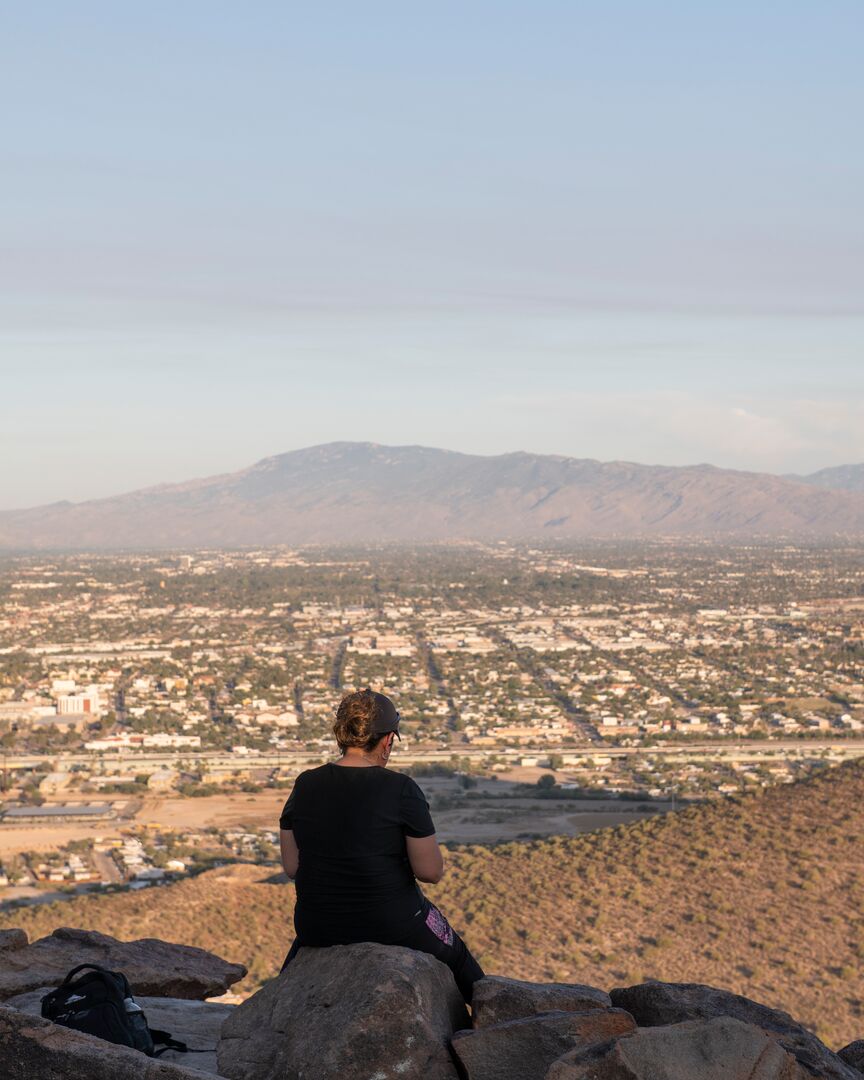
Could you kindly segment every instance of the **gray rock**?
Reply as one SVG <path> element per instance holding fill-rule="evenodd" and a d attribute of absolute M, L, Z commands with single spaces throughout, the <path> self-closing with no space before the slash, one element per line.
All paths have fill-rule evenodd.
<path fill-rule="evenodd" d="M 798 1062 L 773 1039 L 758 1028 L 735 1019 L 721 1016 L 707 1021 L 690 1021 L 673 1025 L 641 1029 L 623 1038 L 574 1050 L 552 1064 L 545 1076 L 545 1080 L 808 1080 L 809 1075 Z"/>
<path fill-rule="evenodd" d="M 325 948 L 303 948 L 283 973 L 234 1010 L 223 1026 L 217 1057 L 220 1073 L 232 1080 L 329 1080 L 338 1076 L 342 1080 L 457 1080 L 447 1044 L 454 1031 L 470 1023 L 450 969 L 430 955 L 405 948 L 365 943 Z"/>
<path fill-rule="evenodd" d="M 63 1027 L 46 1020 L 0 1005 L 0 1074 L 6 1080 L 136 1080 L 207 1080 L 207 1074 L 166 1061 L 151 1058 L 131 1048 L 116 1045 Z"/>
<path fill-rule="evenodd" d="M 4 952 L 0 975 L 0 1001 L 37 988 L 58 985 L 71 968 L 83 963 L 93 963 L 125 973 L 135 993 L 147 995 L 199 999 L 220 995 L 247 973 L 244 966 L 230 963 L 202 949 L 168 943 L 157 939 L 142 939 L 126 942 L 95 932 L 61 927 L 51 935 L 28 945 Z"/>
<path fill-rule="evenodd" d="M 556 983 L 540 984 L 497 976 L 486 976 L 474 985 L 472 1004 L 473 1024 L 478 1028 L 552 1011 L 584 1012 L 593 1009 L 610 1008 L 612 1003 L 608 994 L 601 990 L 585 985 Z"/>
<path fill-rule="evenodd" d="M 742 996 L 700 984 L 683 984 L 652 981 L 627 988 L 613 990 L 610 995 L 614 1004 L 629 1011 L 641 1027 L 675 1024 L 690 1020 L 729 1016 L 760 1028 L 796 1058 L 810 1075 L 825 1080 L 861 1080 L 861 1076 L 828 1048 L 811 1032 L 795 1021 L 786 1013 L 752 1001 Z"/>
<path fill-rule="evenodd" d="M 183 999 L 144 997 L 136 998 L 144 1011 L 150 1026 L 168 1032 L 175 1038 L 186 1043 L 194 1051 L 205 1051 L 187 1054 L 170 1050 L 161 1055 L 163 1060 L 168 1060 L 218 1076 L 217 1049 L 223 1024 L 237 1007 L 231 1004 Z"/>
<path fill-rule="evenodd" d="M 5 1000 L 2 1005 L 35 1016 L 41 1016 L 41 999 L 55 987 L 46 986 L 19 994 Z"/>
<path fill-rule="evenodd" d="M 460 1032 L 452 1039 L 452 1047 L 467 1080 L 543 1080 L 551 1064 L 571 1049 L 600 1041 L 608 1041 L 635 1030 L 635 1023 L 630 1015 L 622 1009 L 593 1009 L 580 1013 L 563 1011 L 543 1013 L 482 1028 L 469 1032 Z"/>
<path fill-rule="evenodd" d="M 854 1041 L 850 1043 L 837 1052 L 837 1056 L 847 1064 L 857 1069 L 864 1075 L 864 1039 Z"/>
<path fill-rule="evenodd" d="M 12 951 L 26 947 L 28 944 L 28 936 L 24 930 L 15 928 L 17 929 L 0 930 L 0 952 Z"/>
<path fill-rule="evenodd" d="M 216 1051 L 222 1025 L 236 1006 L 223 1003 L 159 997 L 136 996 L 136 1000 L 143 1010 L 151 1027 L 167 1032 L 175 1038 L 186 1043 L 195 1053 L 190 1054 L 169 1050 L 160 1055 L 161 1059 L 170 1061 L 211 1074 L 218 1074 Z M 41 1017 L 41 998 L 53 988 L 45 987 L 7 999 L 5 1005 L 33 1016 Z"/>

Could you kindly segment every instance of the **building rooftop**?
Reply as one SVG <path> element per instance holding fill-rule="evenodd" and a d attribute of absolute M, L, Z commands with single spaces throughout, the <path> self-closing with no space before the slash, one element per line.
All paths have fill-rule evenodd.
<path fill-rule="evenodd" d="M 0 816 L 4 820 L 24 820 L 36 818 L 81 817 L 90 816 L 107 816 L 113 813 L 113 806 L 109 803 L 98 803 L 88 804 L 78 803 L 74 804 L 43 806 L 26 806 L 12 807 L 0 812 Z"/>

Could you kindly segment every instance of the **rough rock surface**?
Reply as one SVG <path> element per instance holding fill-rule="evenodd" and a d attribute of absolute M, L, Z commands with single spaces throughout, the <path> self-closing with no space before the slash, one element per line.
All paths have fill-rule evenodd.
<path fill-rule="evenodd" d="M 26 947 L 28 943 L 28 937 L 25 931 L 21 929 L 10 929 L 8 930 L 0 930 L 0 952 L 17 950 Z"/>
<path fill-rule="evenodd" d="M 613 990 L 610 995 L 614 1004 L 629 1011 L 641 1027 L 675 1024 L 690 1020 L 729 1016 L 760 1028 L 796 1058 L 810 1075 L 825 1080 L 861 1080 L 861 1076 L 829 1049 L 814 1035 L 787 1014 L 730 992 L 699 984 L 648 982 L 631 987 Z"/>
<path fill-rule="evenodd" d="M 135 999 L 143 1009 L 150 1027 L 167 1032 L 198 1052 L 190 1054 L 169 1050 L 160 1055 L 161 1059 L 175 1062 L 184 1066 L 212 1074 L 218 1074 L 216 1051 L 222 1025 L 236 1006 L 223 1003 L 138 995 Z M 52 987 L 44 987 L 9 999 L 5 1002 L 6 1006 L 37 1017 L 41 1017 L 41 999 Z"/>
<path fill-rule="evenodd" d="M 472 1002 L 473 1027 L 478 1028 L 535 1015 L 542 1012 L 559 1011 L 582 1012 L 594 1009 L 610 1008 L 612 1003 L 608 993 L 586 985 L 555 983 L 542 984 L 495 976 L 486 976 L 475 984 Z"/>
<path fill-rule="evenodd" d="M 455 1080 L 457 1074 L 447 1047 L 453 1031 L 470 1024 L 464 1004 L 449 969 L 431 956 L 405 948 L 363 943 L 319 949 L 303 948 L 283 973 L 234 1010 L 224 1025 L 218 1051 L 219 1072 L 232 1080 L 278 1080 L 301 1077 L 305 1080 L 369 1080 L 372 1076 L 379 1080 Z"/>
<path fill-rule="evenodd" d="M 133 1049 L 116 1045 L 60 1026 L 46 1020 L 0 1005 L 0 1075 L 6 1080 L 128 1080 L 206 1080 L 207 1074 L 163 1060 L 150 1058 Z"/>
<path fill-rule="evenodd" d="M 837 1056 L 847 1064 L 857 1069 L 864 1075 L 864 1039 L 853 1041 L 838 1051 Z"/>
<path fill-rule="evenodd" d="M 0 973 L 0 1001 L 39 987 L 58 985 L 70 969 L 81 963 L 93 963 L 124 972 L 136 994 L 196 999 L 220 995 L 247 973 L 242 965 L 229 963 L 202 949 L 167 943 L 154 938 L 126 942 L 95 932 L 61 927 L 51 935 L 28 945 L 4 952 Z"/>
<path fill-rule="evenodd" d="M 808 1080 L 809 1075 L 798 1062 L 773 1039 L 758 1028 L 730 1017 L 721 1016 L 707 1021 L 689 1021 L 679 1024 L 642 1029 L 620 1039 L 573 1050 L 553 1064 L 545 1075 L 545 1080 Z"/>
<path fill-rule="evenodd" d="M 186 1054 L 170 1050 L 161 1055 L 162 1059 L 213 1074 L 218 1074 L 217 1052 L 222 1026 L 237 1006 L 231 1004 L 193 1000 L 152 997 L 137 997 L 138 1001 L 144 1011 L 150 1026 L 168 1032 L 175 1038 L 184 1042 L 192 1049 L 200 1052 Z"/>
<path fill-rule="evenodd" d="M 452 1047 L 468 1080 L 543 1080 L 551 1064 L 574 1047 L 608 1040 L 635 1031 L 635 1023 L 628 1013 L 619 1009 L 594 1009 L 584 1012 L 550 1012 L 481 1028 L 472 1032 L 460 1032 L 452 1039 Z"/>

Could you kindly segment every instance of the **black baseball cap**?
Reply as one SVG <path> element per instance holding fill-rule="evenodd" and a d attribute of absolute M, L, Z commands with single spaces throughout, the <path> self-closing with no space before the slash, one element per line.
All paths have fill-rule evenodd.
<path fill-rule="evenodd" d="M 393 732 L 401 741 L 398 729 L 401 717 L 392 700 L 384 695 L 367 688 L 368 692 L 372 693 L 375 700 L 375 709 L 372 724 L 372 734 L 379 736 Z"/>

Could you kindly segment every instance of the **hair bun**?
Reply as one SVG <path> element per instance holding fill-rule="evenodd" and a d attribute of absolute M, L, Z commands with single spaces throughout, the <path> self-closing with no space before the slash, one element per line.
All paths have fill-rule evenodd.
<path fill-rule="evenodd" d="M 338 707 L 333 728 L 333 732 L 340 750 L 344 753 L 346 749 L 354 747 L 370 752 L 383 736 L 373 734 L 373 725 L 376 708 L 375 693 L 369 688 L 345 694 Z"/>

